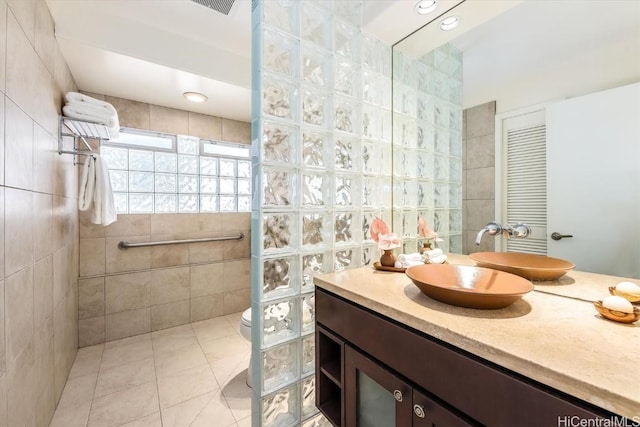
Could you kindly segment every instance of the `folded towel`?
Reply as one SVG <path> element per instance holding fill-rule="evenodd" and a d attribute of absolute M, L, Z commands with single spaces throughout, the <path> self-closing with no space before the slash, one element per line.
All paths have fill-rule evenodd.
<path fill-rule="evenodd" d="M 423 265 L 425 264 L 421 261 L 408 261 L 402 262 L 398 260 L 397 259 L 394 265 L 395 268 L 408 268 L 414 266 Z"/>
<path fill-rule="evenodd" d="M 116 138 L 119 134 L 119 125 L 117 111 L 112 104 L 91 97 L 77 92 L 67 92 L 65 95 L 66 104 L 63 108 L 63 114 L 68 117 L 83 120 L 92 121 L 107 125 L 111 138 Z"/>
<path fill-rule="evenodd" d="M 410 254 L 400 254 L 397 259 L 401 262 L 412 261 L 422 261 L 422 255 L 419 253 L 414 253 Z"/>
<path fill-rule="evenodd" d="M 108 129 L 111 138 L 118 138 L 120 128 L 117 114 L 110 112 L 106 109 L 101 109 L 105 112 L 98 110 L 93 105 L 77 103 L 69 103 L 62 108 L 64 116 L 74 119 L 89 121 L 104 124 Z"/>
<path fill-rule="evenodd" d="M 95 224 L 109 225 L 117 220 L 117 217 L 110 180 L 109 171 L 107 166 L 98 154 L 92 154 L 86 158 L 82 172 L 78 203 L 80 211 L 85 211 L 89 209 L 93 203 L 94 208 L 92 214 L 91 221 Z"/>
<path fill-rule="evenodd" d="M 443 254 L 440 255 L 432 258 L 430 258 L 428 259 L 428 263 L 433 264 L 440 264 L 444 263 L 447 259 L 447 255 Z"/>
<path fill-rule="evenodd" d="M 427 251 L 424 252 L 424 253 L 428 259 L 430 259 L 439 256 L 443 254 L 443 250 L 439 248 L 438 248 Z"/>

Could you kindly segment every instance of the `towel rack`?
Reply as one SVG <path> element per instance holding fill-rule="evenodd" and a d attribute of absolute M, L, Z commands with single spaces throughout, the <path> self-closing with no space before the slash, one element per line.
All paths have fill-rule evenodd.
<path fill-rule="evenodd" d="M 101 140 L 106 140 L 110 139 L 110 134 L 106 125 L 94 122 L 74 119 L 60 115 L 59 120 L 58 151 L 58 155 L 67 154 L 74 154 L 74 165 L 77 164 L 76 156 L 90 156 L 93 151 L 85 138 Z M 74 137 L 74 150 L 65 150 L 63 144 L 63 137 Z M 81 140 L 86 148 L 78 148 L 78 140 Z"/>
<path fill-rule="evenodd" d="M 174 240 L 160 241 L 148 242 L 132 243 L 124 241 L 120 241 L 118 244 L 118 248 L 124 250 L 130 248 L 141 247 L 156 246 L 176 244 L 196 243 L 203 242 L 228 241 L 229 240 L 240 240 L 244 239 L 244 232 L 234 236 L 203 238 L 188 239 Z"/>

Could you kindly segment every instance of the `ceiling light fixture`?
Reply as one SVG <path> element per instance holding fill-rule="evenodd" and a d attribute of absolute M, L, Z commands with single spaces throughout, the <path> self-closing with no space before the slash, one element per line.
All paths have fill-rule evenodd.
<path fill-rule="evenodd" d="M 415 9 L 416 13 L 423 15 L 429 14 L 435 10 L 437 6 L 437 1 L 435 0 L 421 0 L 416 4 Z"/>
<path fill-rule="evenodd" d="M 459 25 L 461 19 L 456 16 L 449 16 L 441 21 L 439 26 L 442 31 L 447 31 L 451 30 L 455 28 Z"/>
<path fill-rule="evenodd" d="M 186 99 L 192 102 L 200 103 L 204 102 L 208 100 L 208 98 L 206 95 L 196 92 L 186 92 L 182 94 Z"/>

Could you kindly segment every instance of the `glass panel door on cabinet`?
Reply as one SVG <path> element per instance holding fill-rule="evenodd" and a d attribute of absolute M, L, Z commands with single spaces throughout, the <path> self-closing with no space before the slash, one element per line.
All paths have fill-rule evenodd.
<path fill-rule="evenodd" d="M 390 371 L 365 355 L 346 345 L 345 350 L 345 419 L 347 427 L 375 427 L 408 426 L 412 424 L 412 390 L 410 386 L 398 378 Z"/>

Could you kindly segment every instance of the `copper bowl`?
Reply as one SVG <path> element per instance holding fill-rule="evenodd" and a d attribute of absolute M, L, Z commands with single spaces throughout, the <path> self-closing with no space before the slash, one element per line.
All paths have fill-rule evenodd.
<path fill-rule="evenodd" d="M 508 272 L 532 280 L 545 281 L 556 280 L 571 270 L 575 268 L 575 264 L 565 260 L 539 255 L 510 252 L 477 252 L 469 255 L 476 263 L 479 267 L 485 267 Z"/>
<path fill-rule="evenodd" d="M 610 320 L 623 323 L 632 323 L 640 320 L 640 310 L 636 307 L 633 308 L 633 313 L 628 313 L 610 309 L 603 306 L 601 299 L 593 303 L 597 311 L 604 317 Z"/>
<path fill-rule="evenodd" d="M 472 266 L 445 264 L 427 264 L 408 268 L 405 273 L 424 294 L 436 300 L 449 304 L 462 307 L 480 309 L 498 309 L 506 307 L 516 302 L 533 289 L 531 282 L 519 276 L 497 270 Z"/>

